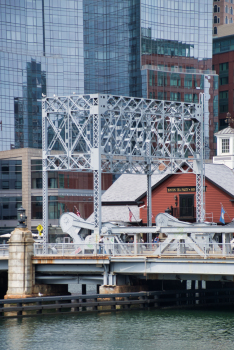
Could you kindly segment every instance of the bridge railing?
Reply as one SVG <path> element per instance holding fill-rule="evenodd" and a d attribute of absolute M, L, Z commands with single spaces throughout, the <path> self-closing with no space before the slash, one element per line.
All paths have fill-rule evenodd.
<path fill-rule="evenodd" d="M 9 255 L 8 244 L 0 244 L 0 257 L 5 257 Z"/>
<path fill-rule="evenodd" d="M 85 256 L 89 255 L 118 256 L 148 256 L 189 257 L 193 257 L 193 256 L 202 258 L 215 257 L 234 257 L 234 253 L 233 246 L 229 243 L 224 244 L 212 243 L 177 243 L 171 243 L 162 242 L 158 243 L 119 243 L 97 244 L 92 243 L 88 244 L 84 243 L 83 244 L 63 243 L 50 243 L 46 244 L 46 251 L 48 255 L 67 256 Z M 43 255 L 43 243 L 34 243 L 34 256 Z"/>

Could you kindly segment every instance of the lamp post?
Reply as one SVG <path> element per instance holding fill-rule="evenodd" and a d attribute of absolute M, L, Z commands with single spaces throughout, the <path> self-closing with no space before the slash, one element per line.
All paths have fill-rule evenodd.
<path fill-rule="evenodd" d="M 17 208 L 17 217 L 18 223 L 17 227 L 24 228 L 25 228 L 28 226 L 25 224 L 27 217 L 25 214 L 26 210 L 21 206 L 18 210 Z"/>

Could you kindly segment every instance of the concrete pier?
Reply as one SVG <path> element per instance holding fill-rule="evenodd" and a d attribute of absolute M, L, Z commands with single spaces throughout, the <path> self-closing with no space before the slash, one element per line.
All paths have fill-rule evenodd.
<path fill-rule="evenodd" d="M 33 254 L 33 247 L 34 241 L 32 237 L 32 233 L 26 228 L 16 228 L 12 233 L 8 243 L 9 245 L 8 280 L 8 289 L 6 294 L 5 299 L 12 298 L 22 298 L 32 296 L 33 282 L 34 276 L 32 263 L 31 259 Z"/>
<path fill-rule="evenodd" d="M 7 293 L 4 297 L 4 299 L 22 298 L 26 298 L 40 295 L 47 296 L 60 295 L 64 295 L 68 294 L 68 285 L 47 285 L 35 284 L 35 267 L 32 263 L 33 250 L 34 240 L 32 237 L 32 233 L 26 228 L 16 228 L 12 233 L 10 238 L 8 242 L 9 246 L 8 273 L 8 288 Z"/>

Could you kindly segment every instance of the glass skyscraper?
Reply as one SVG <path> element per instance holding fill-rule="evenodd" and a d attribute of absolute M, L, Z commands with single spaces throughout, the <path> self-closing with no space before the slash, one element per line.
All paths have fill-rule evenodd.
<path fill-rule="evenodd" d="M 82 1 L 40 0 L 1 0 L 0 5 L 1 26 L 0 31 L 0 120 L 1 124 L 0 135 L 0 151 L 24 147 L 41 148 L 41 94 L 54 95 L 67 95 L 73 92 L 84 93 L 83 33 L 83 6 Z"/>
<path fill-rule="evenodd" d="M 198 102 L 200 93 L 205 93 L 205 126 L 206 158 L 212 157 L 215 153 L 215 146 L 213 136 L 214 132 L 218 130 L 218 77 L 212 70 L 212 34 L 213 0 L 121 0 L 117 1 L 99 0 L 84 0 L 84 41 L 85 93 L 93 93 L 98 92 L 186 102 Z"/>
<path fill-rule="evenodd" d="M 1 133 L 0 150 L 4 150 L 25 147 L 41 148 L 41 95 L 68 95 L 74 93 L 106 93 L 191 102 L 198 102 L 200 92 L 205 92 L 208 100 L 217 94 L 216 77 L 212 70 L 212 34 L 213 0 L 69 0 L 65 1 L 61 0 L 2 0 L 0 5 L 1 17 L 1 29 L 0 72 L 1 76 L 0 99 L 0 119 Z M 213 133 L 217 130 L 216 111 L 217 97 L 214 104 L 208 101 L 209 129 L 207 136 L 211 155 L 215 152 L 213 144 Z"/>
<path fill-rule="evenodd" d="M 18 151 L 16 159 L 11 153 L 12 160 L 7 160 L 8 154 L 0 152 L 0 159 L 3 159 L 0 171 L 0 220 L 14 220 L 17 211 L 12 214 L 11 206 L 18 207 L 22 202 L 32 220 L 31 226 L 38 225 L 41 214 L 41 177 L 32 171 L 25 180 L 26 151 L 22 160 L 18 149 L 34 149 L 26 166 L 29 172 L 35 167 L 34 162 L 40 162 L 41 153 L 36 153 L 42 148 L 41 111 L 41 100 L 42 94 L 47 96 L 98 93 L 106 93 L 130 96 L 190 102 L 198 102 L 200 92 L 205 94 L 205 117 L 206 159 L 215 155 L 214 132 L 218 130 L 218 77 L 212 70 L 212 34 L 213 0 L 0 0 L 0 151 Z M 74 202 L 85 216 L 89 215 L 91 206 L 86 203 L 81 208 L 77 203 L 92 201 L 90 184 L 86 186 L 84 180 L 71 181 L 69 176 L 64 178 L 64 188 L 62 173 L 58 180 L 54 173 L 51 182 L 51 217 L 57 220 L 63 210 L 72 210 Z M 68 205 L 61 199 L 68 188 L 73 195 L 73 188 L 77 189 L 77 199 Z M 14 203 L 4 194 L 11 190 L 11 198 L 18 196 Z M 106 190 L 112 181 L 108 178 L 102 187 Z M 13 161 L 21 162 L 22 172 L 18 173 L 19 164 Z M 87 190 L 84 196 L 83 188 Z"/>

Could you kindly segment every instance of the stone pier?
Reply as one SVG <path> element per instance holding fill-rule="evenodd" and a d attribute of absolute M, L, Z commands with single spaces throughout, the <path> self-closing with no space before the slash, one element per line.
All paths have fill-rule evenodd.
<path fill-rule="evenodd" d="M 31 260 L 33 253 L 33 247 L 34 241 L 32 237 L 32 233 L 26 228 L 16 228 L 12 233 L 9 242 L 8 241 L 9 247 L 8 274 L 8 289 L 6 294 L 5 299 L 10 298 L 23 298 L 27 297 L 32 296 L 33 280 L 34 275 L 33 268 Z"/>
<path fill-rule="evenodd" d="M 8 288 L 7 293 L 4 297 L 5 299 L 20 298 L 25 298 L 29 297 L 38 296 L 38 294 L 42 294 L 43 296 L 58 295 L 63 295 L 68 294 L 68 285 L 45 285 L 35 284 L 35 269 L 32 263 L 33 249 L 34 241 L 32 237 L 32 233 L 26 228 L 16 228 L 12 233 L 9 242 L 8 240 L 9 248 L 8 273 Z"/>

